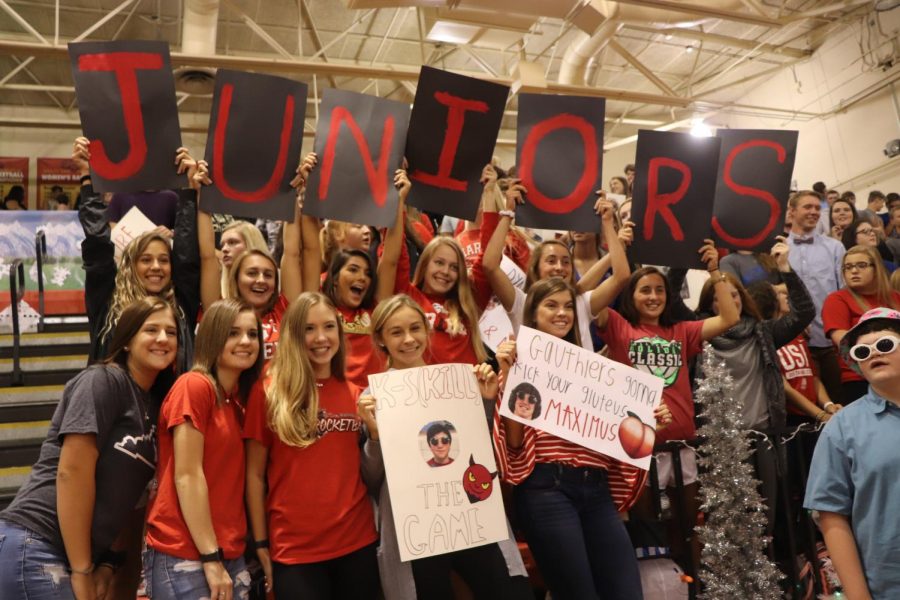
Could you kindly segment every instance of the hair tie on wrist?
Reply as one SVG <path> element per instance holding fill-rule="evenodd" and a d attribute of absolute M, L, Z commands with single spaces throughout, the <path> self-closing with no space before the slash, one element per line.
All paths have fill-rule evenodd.
<path fill-rule="evenodd" d="M 515 217 L 515 211 L 511 210 L 500 210 L 497 215 L 509 217 L 510 219 L 514 219 Z"/>

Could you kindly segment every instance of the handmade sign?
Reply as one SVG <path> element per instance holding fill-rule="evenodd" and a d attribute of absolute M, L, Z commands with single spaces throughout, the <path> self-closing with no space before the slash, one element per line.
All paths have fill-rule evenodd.
<path fill-rule="evenodd" d="M 712 228 L 718 245 L 732 249 L 768 251 L 775 242 L 775 236 L 782 232 L 789 194 L 799 132 L 786 130 L 741 130 L 719 129 L 717 135 L 721 140 Z"/>
<path fill-rule="evenodd" d="M 90 140 L 92 185 L 97 192 L 126 192 L 153 189 L 175 189 L 182 187 L 183 179 L 177 175 L 174 163 L 176 150 L 181 146 L 181 139 L 174 84 L 168 46 L 165 42 L 149 41 L 128 41 L 124 42 L 77 42 L 68 45 L 83 134 Z"/>
<path fill-rule="evenodd" d="M 659 378 L 611 360 L 545 333 L 521 326 L 517 338 L 517 359 L 509 373 L 500 407 L 500 415 L 643 469 L 648 469 L 655 439 L 655 421 L 652 410 L 661 402 L 664 382 Z"/>
<path fill-rule="evenodd" d="M 513 286 L 525 291 L 525 284 L 527 277 L 524 271 L 511 259 L 507 255 L 502 255 L 500 267 L 509 279 Z"/>
<path fill-rule="evenodd" d="M 217 73 L 205 155 L 213 185 L 203 190 L 201 207 L 206 212 L 288 221 L 294 220 L 296 194 L 290 185 L 300 158 L 306 108 L 307 84 L 275 76 L 219 69 Z"/>
<path fill-rule="evenodd" d="M 115 247 L 114 254 L 116 263 L 119 263 L 122 253 L 130 242 L 144 233 L 154 230 L 157 226 L 136 206 L 133 206 L 114 227 L 111 232 L 111 240 Z"/>
<path fill-rule="evenodd" d="M 392 225 L 396 218 L 399 195 L 393 184 L 396 169 L 401 168 L 409 115 L 409 105 L 368 95 L 333 89 L 326 89 L 323 96 L 316 133 L 315 148 L 319 162 L 309 178 L 304 206 L 304 214 L 381 227 Z"/>
<path fill-rule="evenodd" d="M 488 544 L 506 539 L 508 532 L 490 434 L 488 430 L 481 393 L 470 364 L 444 364 L 393 371 L 369 376 L 370 390 L 377 400 L 376 414 L 401 561 L 407 561 Z"/>
<path fill-rule="evenodd" d="M 420 73 L 406 141 L 406 157 L 409 163 L 409 176 L 413 183 L 409 198 L 410 205 L 429 211 L 470 220 L 475 219 L 482 192 L 480 179 L 483 168 L 491 161 L 496 140 L 499 132 L 509 90 L 508 86 L 456 74 L 422 65 Z"/>
<path fill-rule="evenodd" d="M 492 297 L 488 304 L 483 311 L 479 320 L 479 328 L 483 342 L 495 352 L 501 343 L 514 333 L 513 326 L 503 306 L 496 297 Z"/>
<path fill-rule="evenodd" d="M 517 210 L 516 221 L 519 226 L 582 231 L 586 222 L 594 222 L 594 205 L 597 198 L 595 192 L 602 187 L 602 162 L 605 103 L 604 98 L 530 94 L 519 94 L 516 162 L 518 169 L 517 175 L 528 190 L 525 204 Z"/>
<path fill-rule="evenodd" d="M 715 137 L 703 138 L 684 133 L 640 130 L 638 136 L 636 155 L 636 176 L 634 184 L 631 218 L 635 223 L 635 242 L 629 250 L 629 259 L 639 263 L 689 268 L 704 268 L 698 253 L 704 239 L 711 237 L 711 222 L 720 139 Z"/>

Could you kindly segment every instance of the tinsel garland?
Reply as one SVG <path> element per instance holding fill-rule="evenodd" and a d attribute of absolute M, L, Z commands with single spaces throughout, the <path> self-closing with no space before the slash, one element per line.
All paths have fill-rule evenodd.
<path fill-rule="evenodd" d="M 702 374 L 694 399 L 702 408 L 702 423 L 697 433 L 704 441 L 700 448 L 700 487 L 701 509 L 707 514 L 705 524 L 696 530 L 703 545 L 700 575 L 706 587 L 701 596 L 707 600 L 759 599 L 772 600 L 783 597 L 778 583 L 784 576 L 767 557 L 766 550 L 769 539 L 765 534 L 767 521 L 766 508 L 758 492 L 753 466 L 748 460 L 752 453 L 748 432 L 741 427 L 741 408 L 733 398 L 734 383 L 724 363 L 707 343 L 703 353 Z"/>

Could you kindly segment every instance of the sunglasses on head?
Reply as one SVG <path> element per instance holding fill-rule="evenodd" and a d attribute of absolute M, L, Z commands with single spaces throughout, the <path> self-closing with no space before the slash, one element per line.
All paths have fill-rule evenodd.
<path fill-rule="evenodd" d="M 515 396 L 517 400 L 525 400 L 529 403 L 533 405 L 537 403 L 537 399 L 528 393 L 523 391 L 518 391 Z"/>
<path fill-rule="evenodd" d="M 889 354 L 896 350 L 900 342 L 900 338 L 892 336 L 884 336 L 879 339 L 873 344 L 857 344 L 850 348 L 849 354 L 856 362 L 862 362 L 872 357 L 873 353 L 876 352 L 880 355 Z"/>
<path fill-rule="evenodd" d="M 434 437 L 429 440 L 429 444 L 432 446 L 444 445 L 448 445 L 452 442 L 449 437 Z"/>

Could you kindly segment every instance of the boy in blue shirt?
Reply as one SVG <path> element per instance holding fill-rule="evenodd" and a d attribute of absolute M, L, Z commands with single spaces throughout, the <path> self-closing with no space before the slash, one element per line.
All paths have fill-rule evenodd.
<path fill-rule="evenodd" d="M 894 600 L 900 597 L 900 563 L 896 558 L 900 552 L 900 453 L 897 442 L 900 428 L 900 311 L 884 308 L 867 311 L 841 341 L 840 350 L 845 361 L 869 382 L 868 394 L 836 413 L 824 428 L 814 451 L 804 503 L 805 507 L 819 512 L 819 525 L 848 600 Z"/>

